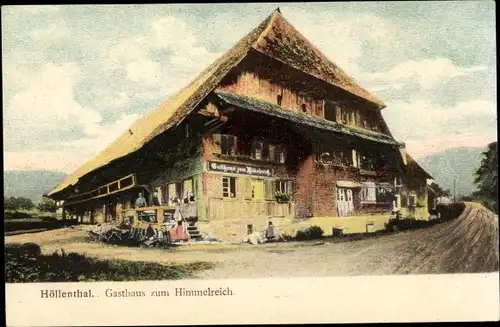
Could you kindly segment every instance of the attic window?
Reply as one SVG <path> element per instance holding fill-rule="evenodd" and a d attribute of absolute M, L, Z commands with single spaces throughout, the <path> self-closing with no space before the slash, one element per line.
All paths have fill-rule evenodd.
<path fill-rule="evenodd" d="M 306 104 L 303 103 L 301 106 L 302 111 L 305 113 L 307 112 Z"/>

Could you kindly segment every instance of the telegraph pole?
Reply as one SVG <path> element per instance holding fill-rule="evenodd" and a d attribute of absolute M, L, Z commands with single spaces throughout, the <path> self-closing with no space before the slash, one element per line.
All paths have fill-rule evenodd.
<path fill-rule="evenodd" d="M 454 201 L 452 202 L 456 203 L 456 178 L 454 178 L 453 189 L 453 195 Z"/>

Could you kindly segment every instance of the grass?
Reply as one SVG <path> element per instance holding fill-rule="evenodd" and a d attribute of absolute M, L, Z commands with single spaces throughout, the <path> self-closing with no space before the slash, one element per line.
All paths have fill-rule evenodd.
<path fill-rule="evenodd" d="M 102 260 L 76 253 L 66 253 L 62 250 L 49 255 L 44 255 L 36 251 L 26 251 L 26 245 L 14 244 L 5 245 L 5 283 L 46 282 L 115 281 L 168 280 L 190 278 L 197 272 L 214 268 L 214 264 L 201 261 L 183 264 L 174 264 L 164 265 L 150 262 L 119 260 Z M 35 244 L 31 244 L 31 248 L 38 246 Z"/>
<path fill-rule="evenodd" d="M 61 220 L 57 214 L 37 211 L 35 209 L 30 211 L 4 211 L 4 231 L 9 233 L 16 232 L 37 230 L 54 229 L 64 227 L 68 225 L 75 224 L 75 221 L 68 220 L 66 221 Z"/>

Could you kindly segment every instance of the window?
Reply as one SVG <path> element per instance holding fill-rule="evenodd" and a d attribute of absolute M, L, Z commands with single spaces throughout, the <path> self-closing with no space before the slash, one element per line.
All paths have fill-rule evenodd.
<path fill-rule="evenodd" d="M 235 198 L 236 196 L 236 178 L 232 177 L 223 177 L 222 179 L 222 183 L 223 197 L 226 198 Z"/>
<path fill-rule="evenodd" d="M 352 149 L 352 157 L 353 167 L 359 167 L 359 159 L 357 151 L 354 149 Z"/>
<path fill-rule="evenodd" d="M 341 123 L 344 124 L 348 124 L 349 120 L 349 114 L 347 110 L 348 109 L 343 108 L 340 113 L 341 113 Z"/>
<path fill-rule="evenodd" d="M 353 166 L 353 159 L 352 150 L 346 150 L 342 151 L 342 166 L 349 167 L 349 166 Z"/>
<path fill-rule="evenodd" d="M 285 163 L 285 150 L 282 148 L 280 147 L 276 149 L 276 156 L 279 163 Z"/>
<path fill-rule="evenodd" d="M 333 149 L 332 154 L 333 152 L 333 164 L 338 166 L 342 166 L 343 160 L 342 161 L 343 153 L 343 152 L 341 148 L 335 148 L 337 149 Z"/>
<path fill-rule="evenodd" d="M 176 182 L 175 185 L 175 191 L 177 195 L 177 196 L 182 197 L 183 190 L 182 189 L 182 183 L 180 182 Z"/>
<path fill-rule="evenodd" d="M 390 185 L 384 186 L 379 185 L 379 187 L 377 187 L 377 200 L 376 198 L 377 203 L 391 203 L 394 201 L 395 197 L 394 190 Z"/>
<path fill-rule="evenodd" d="M 281 180 L 277 180 L 279 181 L 276 181 L 276 188 L 275 186 L 276 192 L 278 192 L 291 195 L 293 192 L 293 186 L 292 181 Z"/>
<path fill-rule="evenodd" d="M 254 140 L 252 143 L 252 157 L 257 160 L 261 160 L 262 158 L 263 146 L 263 142 Z"/>
<path fill-rule="evenodd" d="M 324 106 L 324 117 L 325 119 L 330 121 L 335 122 L 337 121 L 337 109 L 335 104 L 331 101 L 325 101 Z"/>
<path fill-rule="evenodd" d="M 377 165 L 376 158 L 373 156 L 365 154 L 362 154 L 360 157 L 360 169 L 367 171 L 375 171 L 377 167 Z"/>
<path fill-rule="evenodd" d="M 306 113 L 307 112 L 307 108 L 305 103 L 302 103 L 301 106 L 302 112 Z"/>
<path fill-rule="evenodd" d="M 269 145 L 269 161 L 273 162 L 276 161 L 277 157 L 276 159 L 276 146 L 272 145 Z"/>
<path fill-rule="evenodd" d="M 277 96 L 277 105 L 280 106 L 281 106 L 282 102 L 282 96 L 283 95 L 279 94 Z"/>
<path fill-rule="evenodd" d="M 408 200 L 407 202 L 408 198 L 406 194 L 404 195 L 400 195 L 401 201 L 401 207 L 406 208 L 408 204 Z"/>
<path fill-rule="evenodd" d="M 263 200 L 264 198 L 264 181 L 260 180 L 253 180 L 252 183 L 252 199 L 257 200 Z"/>
<path fill-rule="evenodd" d="M 327 152 L 323 152 L 318 156 L 319 160 L 317 161 L 327 164 L 332 164 L 334 160 L 334 156 L 333 153 Z"/>
<path fill-rule="evenodd" d="M 410 194 L 408 198 L 408 203 L 409 207 L 415 207 L 416 205 L 416 195 L 414 194 Z"/>
<path fill-rule="evenodd" d="M 183 191 L 184 193 L 182 198 L 184 202 L 184 203 L 188 203 L 190 199 L 193 195 L 193 181 L 192 179 L 188 179 L 183 182 Z"/>
<path fill-rule="evenodd" d="M 221 154 L 226 155 L 235 155 L 236 153 L 236 137 L 232 135 L 221 135 Z"/>
<path fill-rule="evenodd" d="M 318 100 L 320 101 L 315 101 L 315 112 L 316 116 L 321 117 L 323 116 L 323 106 L 324 108 L 323 101 Z"/>
<path fill-rule="evenodd" d="M 361 201 L 367 203 L 375 203 L 376 201 L 376 184 L 373 182 L 364 182 L 361 188 L 361 193 L 360 191 L 361 197 Z"/>
<path fill-rule="evenodd" d="M 268 160 L 270 159 L 269 152 L 269 144 L 267 142 L 263 142 L 262 151 L 262 160 Z"/>
<path fill-rule="evenodd" d="M 318 161 L 327 164 L 332 164 L 338 166 L 356 166 L 357 160 L 357 154 L 355 150 L 351 149 L 344 149 L 338 146 L 334 148 L 329 148 L 323 147 L 320 143 L 319 150 Z"/>
<path fill-rule="evenodd" d="M 190 135 L 189 126 L 187 123 L 185 126 L 185 137 L 188 138 L 189 138 Z"/>
<path fill-rule="evenodd" d="M 337 201 L 345 201 L 345 189 L 343 188 L 337 188 Z"/>

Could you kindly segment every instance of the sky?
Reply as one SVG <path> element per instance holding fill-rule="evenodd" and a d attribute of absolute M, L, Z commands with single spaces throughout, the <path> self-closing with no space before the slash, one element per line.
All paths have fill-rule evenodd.
<path fill-rule="evenodd" d="M 446 2 L 421 2 L 385 2 L 226 4 L 21 6 L 2 6 L 2 63 L 3 85 L 4 170 L 53 170 L 71 173 L 108 145 L 130 126 L 134 120 L 155 108 L 168 97 L 184 86 L 197 74 L 279 7 L 284 17 L 325 54 L 365 88 L 388 104 L 382 113 L 394 137 L 406 144 L 407 149 L 414 157 L 419 158 L 456 147 L 483 147 L 497 139 L 496 88 L 495 22 L 493 1 L 454 1 Z"/>

